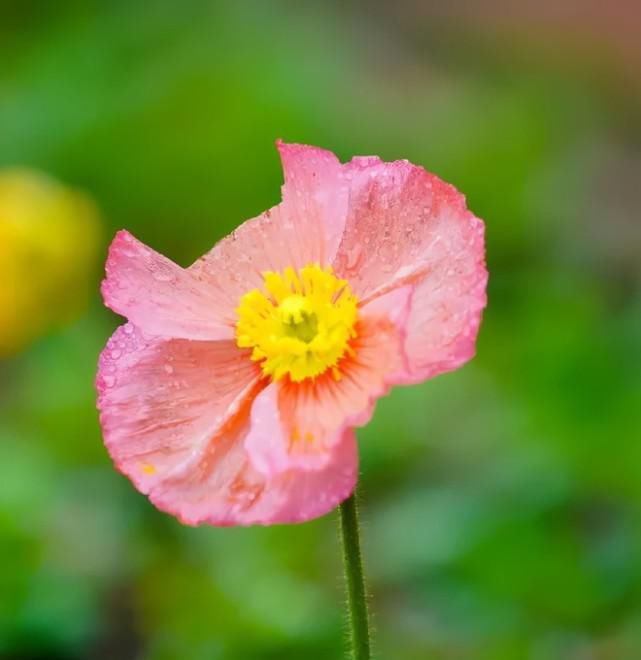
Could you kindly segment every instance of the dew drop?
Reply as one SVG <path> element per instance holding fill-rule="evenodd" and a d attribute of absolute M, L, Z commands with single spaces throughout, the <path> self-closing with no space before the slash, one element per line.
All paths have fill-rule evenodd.
<path fill-rule="evenodd" d="M 348 251 L 347 256 L 347 263 L 346 265 L 348 269 L 355 268 L 359 261 L 361 257 L 362 253 L 362 249 L 360 245 L 356 244 L 352 249 Z"/>
<path fill-rule="evenodd" d="M 173 281 L 174 277 L 172 273 L 165 271 L 157 270 L 153 272 L 153 277 L 156 281 L 161 282 L 168 282 Z"/>

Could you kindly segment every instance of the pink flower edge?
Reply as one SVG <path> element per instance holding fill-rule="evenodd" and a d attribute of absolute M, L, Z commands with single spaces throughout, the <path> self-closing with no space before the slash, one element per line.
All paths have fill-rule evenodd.
<path fill-rule="evenodd" d="M 282 204 L 240 227 L 189 268 L 182 268 L 121 231 L 110 248 L 103 293 L 106 303 L 131 321 L 116 331 L 101 356 L 96 384 L 105 443 L 115 464 L 158 507 L 187 524 L 240 525 L 300 522 L 325 514 L 352 492 L 357 476 L 357 456 L 352 428 L 369 422 L 377 399 L 393 385 L 415 383 L 461 366 L 474 355 L 476 338 L 486 298 L 483 223 L 466 209 L 464 197 L 448 184 L 405 160 L 386 164 L 374 157 L 358 157 L 342 166 L 332 153 L 317 148 L 278 143 L 285 173 Z M 241 295 L 261 284 L 260 272 L 303 266 L 309 262 L 331 263 L 360 296 L 363 323 L 379 323 L 381 343 L 361 352 L 361 361 L 341 386 L 322 381 L 299 388 L 285 382 L 270 384 L 234 341 L 235 308 Z M 291 439 L 302 434 L 311 439 L 303 453 Z M 385 353 L 384 365 L 366 356 Z"/>

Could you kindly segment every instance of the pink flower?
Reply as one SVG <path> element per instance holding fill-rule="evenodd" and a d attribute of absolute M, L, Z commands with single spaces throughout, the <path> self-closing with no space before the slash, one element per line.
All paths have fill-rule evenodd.
<path fill-rule="evenodd" d="M 186 270 L 121 231 L 111 244 L 102 291 L 106 305 L 129 320 L 113 334 L 100 358 L 97 380 L 98 402 L 106 446 L 116 465 L 156 506 L 188 524 L 240 525 L 300 522 L 325 514 L 351 494 L 357 478 L 357 453 L 353 428 L 370 420 L 376 400 L 396 384 L 417 383 L 462 365 L 473 356 L 482 309 L 486 305 L 483 223 L 466 209 L 464 198 L 453 187 L 407 161 L 385 163 L 374 157 L 358 157 L 342 165 L 331 152 L 312 147 L 278 143 L 285 176 L 281 204 L 242 225 Z"/>

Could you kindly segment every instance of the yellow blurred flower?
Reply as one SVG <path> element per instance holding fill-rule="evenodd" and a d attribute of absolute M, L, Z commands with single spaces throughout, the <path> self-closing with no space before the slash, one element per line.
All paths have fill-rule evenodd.
<path fill-rule="evenodd" d="M 28 170 L 17 169 L 0 171 L 0 358 L 15 353 L 39 336 L 69 320 L 86 305 L 90 288 L 94 284 L 92 276 L 100 245 L 101 225 L 97 208 L 90 198 L 79 192 L 64 186 L 43 174 Z"/>

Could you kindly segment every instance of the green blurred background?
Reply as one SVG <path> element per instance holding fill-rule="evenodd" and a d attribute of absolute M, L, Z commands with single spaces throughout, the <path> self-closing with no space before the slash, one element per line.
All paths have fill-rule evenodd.
<path fill-rule="evenodd" d="M 641 52 L 639 2 L 549 1 L 521 5 L 498 0 L 481 3 L 379 2 L 0 2 L 0 167 L 32 166 L 90 194 L 102 212 L 104 238 L 90 279 L 91 300 L 74 322 L 49 332 L 0 364 L 0 658 L 122 660 L 341 659 L 345 634 L 340 560 L 334 514 L 301 526 L 241 529 L 188 528 L 156 510 L 112 467 L 101 441 L 93 385 L 97 356 L 119 319 L 103 307 L 97 290 L 106 247 L 115 230 L 123 227 L 182 265 L 188 264 L 239 223 L 278 202 L 281 173 L 274 144 L 276 138 L 326 146 L 345 160 L 358 153 L 411 159 L 456 185 L 487 224 L 490 302 L 481 331 L 476 359 L 461 370 L 413 388 L 399 389 L 380 403 L 373 422 L 360 432 L 365 560 L 371 581 L 378 658 L 394 660 L 633 660 L 641 657 Z M 86 248 L 70 234 L 70 263 Z M 20 277 L 40 277 L 37 262 Z M 81 295 L 67 283 L 66 296 Z"/>

